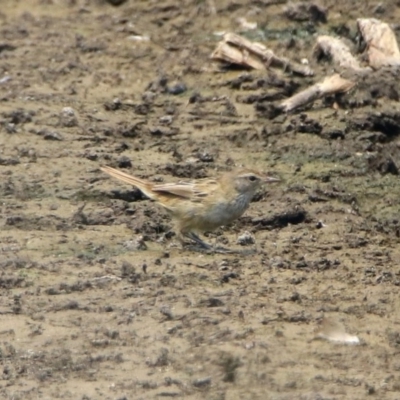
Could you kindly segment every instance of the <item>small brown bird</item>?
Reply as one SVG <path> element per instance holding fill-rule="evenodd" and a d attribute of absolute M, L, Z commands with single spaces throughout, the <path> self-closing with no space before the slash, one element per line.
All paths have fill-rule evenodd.
<path fill-rule="evenodd" d="M 199 238 L 196 233 L 214 230 L 220 226 L 229 224 L 242 215 L 248 207 L 250 202 L 258 188 L 264 183 L 278 182 L 279 179 L 262 175 L 254 171 L 246 169 L 240 169 L 226 173 L 216 179 L 208 178 L 174 183 L 156 184 L 130 175 L 110 167 L 104 167 L 100 169 L 115 178 L 137 187 L 149 198 L 158 202 L 176 219 L 181 241 L 186 237 L 190 239 L 203 248 L 209 250 L 213 248 Z"/>

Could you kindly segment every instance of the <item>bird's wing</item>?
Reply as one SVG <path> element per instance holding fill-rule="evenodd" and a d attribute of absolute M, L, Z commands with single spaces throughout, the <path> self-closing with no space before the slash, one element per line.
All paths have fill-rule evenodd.
<path fill-rule="evenodd" d="M 158 192 L 162 192 L 171 194 L 180 197 L 188 199 L 192 198 L 194 194 L 193 184 L 189 183 L 190 182 L 186 183 L 182 182 L 183 183 L 168 183 L 164 184 L 156 185 L 153 187 L 153 191 Z"/>
<path fill-rule="evenodd" d="M 209 195 L 214 188 L 213 182 L 218 183 L 215 181 L 211 180 L 199 180 L 195 182 L 187 182 L 169 183 L 157 185 L 153 186 L 153 191 L 169 193 L 182 198 L 188 199 L 195 202 L 200 201 Z"/>

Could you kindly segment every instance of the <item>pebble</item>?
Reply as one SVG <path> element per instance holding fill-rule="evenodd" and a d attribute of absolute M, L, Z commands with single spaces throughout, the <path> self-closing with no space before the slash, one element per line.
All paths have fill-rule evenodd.
<path fill-rule="evenodd" d="M 138 236 L 138 237 L 132 240 L 129 240 L 123 243 L 124 247 L 129 250 L 147 250 L 147 246 L 144 240 L 143 236 Z"/>
<path fill-rule="evenodd" d="M 73 108 L 69 107 L 64 107 L 61 112 L 60 115 L 60 122 L 61 126 L 66 127 L 74 127 L 78 125 L 78 121 L 75 110 Z"/>
<path fill-rule="evenodd" d="M 241 235 L 239 236 L 237 240 L 237 244 L 244 246 L 255 244 L 255 239 L 253 235 L 247 231 L 246 231 Z"/>

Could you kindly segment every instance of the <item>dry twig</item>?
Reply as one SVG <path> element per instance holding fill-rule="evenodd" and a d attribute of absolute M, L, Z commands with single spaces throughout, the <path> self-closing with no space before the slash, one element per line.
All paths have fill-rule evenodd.
<path fill-rule="evenodd" d="M 314 53 L 318 58 L 322 53 L 322 55 L 330 57 L 335 65 L 345 69 L 350 69 L 356 71 L 365 71 L 366 69 L 361 67 L 355 57 L 351 54 L 350 50 L 346 44 L 342 42 L 339 38 L 324 35 L 317 38 L 317 42 L 314 48 Z"/>
<path fill-rule="evenodd" d="M 357 22 L 358 28 L 364 40 L 367 44 L 367 49 L 369 61 L 369 64 L 372 68 L 377 69 L 386 66 L 400 66 L 400 53 L 395 35 L 389 25 L 377 19 L 358 19 Z"/>
<path fill-rule="evenodd" d="M 224 37 L 223 41 L 219 43 L 216 49 L 211 56 L 212 59 L 218 60 L 249 67 L 256 69 L 265 69 L 271 66 L 279 67 L 304 76 L 310 76 L 314 74 L 311 68 L 297 63 L 294 63 L 285 58 L 277 56 L 274 52 L 260 43 L 254 43 L 240 36 L 233 33 L 227 33 Z"/>
<path fill-rule="evenodd" d="M 279 107 L 282 111 L 287 112 L 291 111 L 304 105 L 311 103 L 318 99 L 329 95 L 346 92 L 354 87 L 355 83 L 351 81 L 347 80 L 343 78 L 338 74 L 333 75 L 325 78 L 323 81 L 313 85 L 303 91 L 298 93 L 282 102 Z"/>

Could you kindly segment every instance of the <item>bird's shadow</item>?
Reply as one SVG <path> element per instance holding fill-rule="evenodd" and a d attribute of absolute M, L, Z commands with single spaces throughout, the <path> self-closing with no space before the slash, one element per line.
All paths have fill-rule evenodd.
<path fill-rule="evenodd" d="M 211 248 L 205 248 L 200 246 L 192 245 L 188 245 L 190 246 L 186 246 L 182 249 L 205 254 L 225 254 L 242 255 L 246 256 L 256 254 L 257 250 L 255 248 L 249 249 L 231 249 L 218 246 Z"/>

